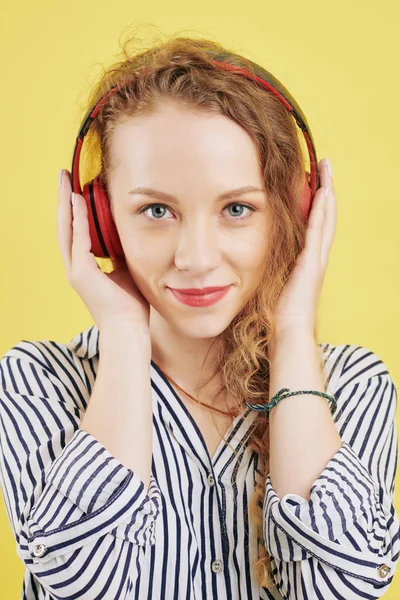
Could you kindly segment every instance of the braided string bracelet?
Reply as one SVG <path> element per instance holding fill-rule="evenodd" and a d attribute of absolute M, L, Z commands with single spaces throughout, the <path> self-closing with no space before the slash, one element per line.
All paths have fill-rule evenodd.
<path fill-rule="evenodd" d="M 283 388 L 277 392 L 277 393 L 270 401 L 270 402 L 264 405 L 262 404 L 251 404 L 246 401 L 246 405 L 253 410 L 259 411 L 263 410 L 267 413 L 281 400 L 288 397 L 293 395 L 304 394 L 312 394 L 321 396 L 327 398 L 329 402 L 330 406 L 331 414 L 335 412 L 337 404 L 336 398 L 323 392 L 316 391 L 312 390 L 307 390 L 290 392 L 290 388 Z"/>

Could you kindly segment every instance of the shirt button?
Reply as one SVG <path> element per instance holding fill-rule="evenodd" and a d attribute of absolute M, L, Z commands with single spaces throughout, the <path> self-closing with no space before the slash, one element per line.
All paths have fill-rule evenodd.
<path fill-rule="evenodd" d="M 214 485 L 215 481 L 213 476 L 214 475 L 210 474 L 208 476 L 208 482 L 210 486 Z"/>
<path fill-rule="evenodd" d="M 34 546 L 33 552 L 34 556 L 39 557 L 43 556 L 45 554 L 46 550 L 46 546 L 42 544 L 41 544 Z"/>
<path fill-rule="evenodd" d="M 389 573 L 390 569 L 387 565 L 383 564 L 378 568 L 378 570 L 379 576 L 382 578 L 387 577 L 385 576 Z"/>
<path fill-rule="evenodd" d="M 221 560 L 214 560 L 212 564 L 212 569 L 214 573 L 218 573 L 222 571 L 223 569 L 223 565 Z"/>

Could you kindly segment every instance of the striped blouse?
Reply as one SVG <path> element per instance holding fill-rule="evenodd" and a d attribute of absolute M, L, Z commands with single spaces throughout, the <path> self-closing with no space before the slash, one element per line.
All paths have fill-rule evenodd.
<path fill-rule="evenodd" d="M 99 330 L 95 324 L 65 344 L 48 340 L 19 342 L 0 359 L 0 473 L 3 498 L 16 543 L 16 550 L 25 567 L 21 598 L 25 600 L 77 599 L 94 600 L 235 600 L 376 599 L 385 594 L 393 578 L 399 551 L 399 522 L 393 503 L 398 449 L 396 425 L 397 390 L 385 364 L 375 353 L 361 346 L 320 344 L 328 393 L 336 395 L 337 408 L 333 418 L 343 443 L 311 486 L 309 500 L 292 493 L 279 498 L 267 474 L 263 510 L 265 543 L 271 558 L 274 587 L 260 587 L 251 568 L 257 549 L 257 539 L 249 517 L 249 504 L 258 471 L 256 453 L 246 445 L 258 412 L 248 409 L 236 417 L 225 438 L 237 451 L 236 455 L 223 439 L 211 458 L 201 432 L 186 407 L 153 360 L 151 366 L 153 425 L 153 454 L 151 480 L 148 489 L 136 473 L 121 463 L 94 437 L 79 427 L 89 400 L 99 364 Z"/>

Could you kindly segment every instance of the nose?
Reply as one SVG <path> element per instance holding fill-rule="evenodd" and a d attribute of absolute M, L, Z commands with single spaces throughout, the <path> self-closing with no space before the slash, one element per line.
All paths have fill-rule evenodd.
<path fill-rule="evenodd" d="M 202 220 L 189 226 L 181 228 L 180 233 L 177 238 L 177 246 L 175 254 L 175 265 L 178 270 L 185 270 L 190 272 L 195 275 L 201 275 L 215 269 L 219 264 L 221 256 L 220 241 L 216 228 L 212 227 L 207 223 Z"/>

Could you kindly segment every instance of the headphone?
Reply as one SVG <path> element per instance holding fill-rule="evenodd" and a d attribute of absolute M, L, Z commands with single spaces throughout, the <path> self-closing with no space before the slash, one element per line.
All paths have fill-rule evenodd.
<path fill-rule="evenodd" d="M 122 247 L 113 217 L 111 213 L 109 199 L 101 176 L 99 175 L 85 184 L 81 191 L 79 172 L 79 160 L 84 139 L 91 124 L 110 95 L 121 87 L 117 84 L 101 97 L 99 101 L 90 109 L 82 121 L 74 149 L 71 172 L 72 176 L 72 191 L 83 196 L 86 202 L 91 243 L 91 251 L 97 258 L 124 257 Z M 317 168 L 317 159 L 314 141 L 305 116 L 297 102 L 277 78 L 256 63 L 247 59 L 254 69 L 253 73 L 241 67 L 225 62 L 224 58 L 233 54 L 217 53 L 212 50 L 207 50 L 207 54 L 214 58 L 211 62 L 219 68 L 238 72 L 251 79 L 256 81 L 276 96 L 293 116 L 297 124 L 303 133 L 308 149 L 310 160 L 310 173 L 305 170 L 304 179 L 299 209 L 303 218 L 307 221 L 311 208 L 311 204 L 317 190 L 320 186 L 319 174 Z M 238 58 L 244 58 L 239 55 L 234 54 Z"/>

